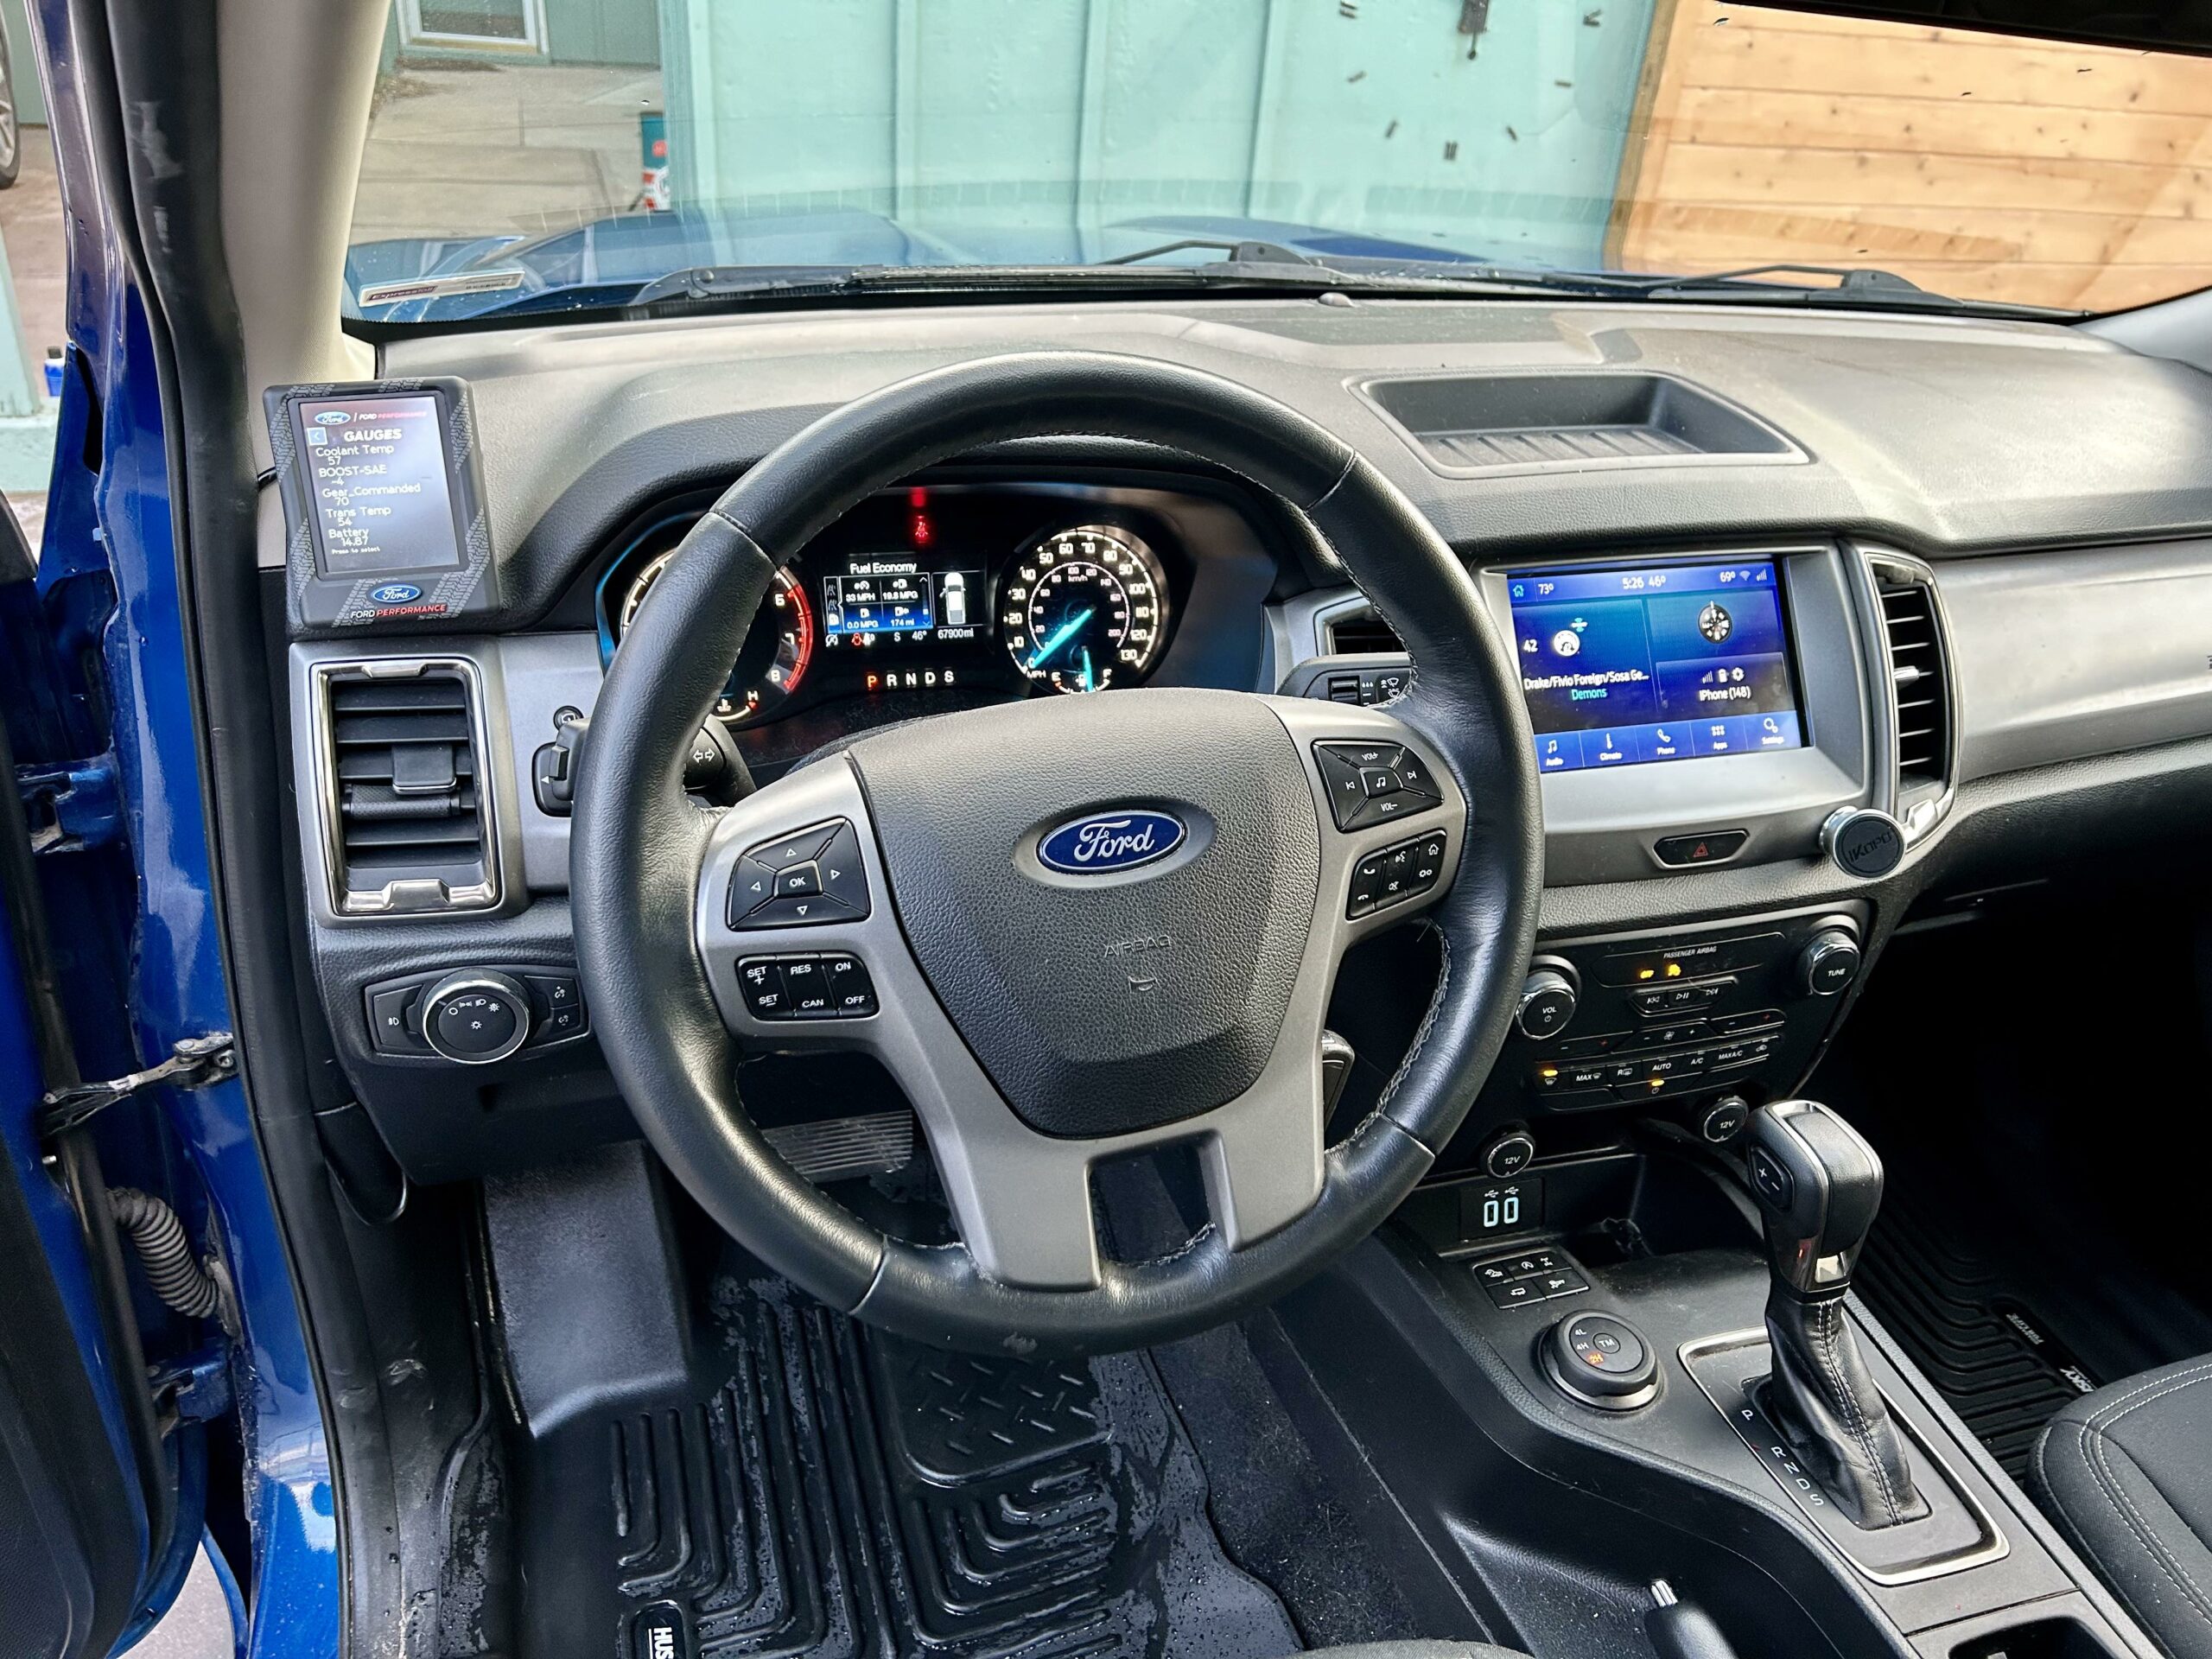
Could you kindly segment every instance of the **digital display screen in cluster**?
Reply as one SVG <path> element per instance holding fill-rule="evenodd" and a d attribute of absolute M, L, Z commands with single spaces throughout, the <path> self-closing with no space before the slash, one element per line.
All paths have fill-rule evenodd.
<path fill-rule="evenodd" d="M 988 620 L 988 604 L 982 569 L 941 569 L 911 554 L 857 555 L 844 559 L 841 571 L 822 576 L 823 639 L 833 648 L 929 642 L 947 643 L 976 639 Z"/>
<path fill-rule="evenodd" d="M 1507 576 L 1518 658 L 1541 772 L 1552 772 L 1800 748 L 1805 738 L 1790 663 L 1777 568 L 1772 560 L 1521 571 Z"/>

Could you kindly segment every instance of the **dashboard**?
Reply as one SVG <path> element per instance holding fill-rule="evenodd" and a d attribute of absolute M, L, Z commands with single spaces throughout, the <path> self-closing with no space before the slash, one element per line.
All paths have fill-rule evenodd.
<path fill-rule="evenodd" d="M 1705 1134 L 1727 1103 L 1779 1096 L 1815 1064 L 1896 928 L 2079 859 L 2191 846 L 2212 816 L 2212 378 L 2069 331 L 2031 325 L 1647 308 L 1242 302 L 709 320 L 426 339 L 387 346 L 377 382 L 269 393 L 276 468 L 261 563 L 286 613 L 304 912 L 318 984 L 340 1059 L 393 1152 L 418 1180 L 510 1167 L 633 1131 L 594 1046 L 568 929 L 564 766 L 607 668 L 685 531 L 733 478 L 826 407 L 931 365 L 1043 344 L 1130 351 L 1225 373 L 1295 404 L 1381 467 L 1459 552 L 1495 625 L 1518 656 L 1546 817 L 1544 924 L 1520 1024 L 1440 1175 L 1540 1204 L 1547 1169 L 1654 1115 Z M 1416 668 L 1302 516 L 1236 476 L 1142 446 L 1079 435 L 996 447 L 875 493 L 785 563 L 715 710 L 731 746 L 763 781 L 854 733 L 952 708 L 1189 684 L 1370 703 L 1402 693 Z M 1418 957 L 1348 961 L 1332 1024 L 1361 1058 L 1344 1109 L 1364 1109 L 1427 1000 Z M 453 1060 L 424 1020 L 453 975 L 491 970 L 529 991 L 527 1030 L 493 1063 Z M 1605 408 L 1704 410 L 1662 445 L 1620 443 L 1571 419 L 1601 385 Z M 771 1122 L 820 1116 L 824 1092 L 763 1058 L 748 1099 Z M 885 1080 L 854 1075 L 827 1094 L 877 1101 Z M 1532 1147 L 1536 1175 L 1513 1172 L 1514 1136 Z"/>

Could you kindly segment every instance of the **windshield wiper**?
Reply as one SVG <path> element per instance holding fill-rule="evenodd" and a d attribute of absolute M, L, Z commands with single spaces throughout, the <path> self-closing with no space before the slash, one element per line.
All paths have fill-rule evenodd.
<path fill-rule="evenodd" d="M 766 274 L 759 267 L 696 267 L 671 273 L 641 286 L 625 303 L 630 310 L 675 304 L 707 304 L 764 297 L 811 299 L 873 294 L 1043 292 L 1075 287 L 1135 289 L 1217 288 L 1316 293 L 1334 289 L 1406 289 L 1408 283 L 1337 269 L 1298 255 L 1287 259 L 1243 260 L 1230 258 L 1196 264 L 1156 266 L 1119 263 L 1084 264 L 819 267 L 778 270 Z"/>
<path fill-rule="evenodd" d="M 1876 268 L 1777 263 L 1705 273 L 1614 279 L 1638 297 L 1695 296 L 1712 292 L 1731 299 L 1759 298 L 1795 304 L 1827 304 L 2050 318 L 2076 318 L 2088 313 L 2007 302 L 1965 299 L 1927 289 L 1899 275 Z M 1834 283 L 1760 281 L 1773 276 L 1831 277 Z"/>

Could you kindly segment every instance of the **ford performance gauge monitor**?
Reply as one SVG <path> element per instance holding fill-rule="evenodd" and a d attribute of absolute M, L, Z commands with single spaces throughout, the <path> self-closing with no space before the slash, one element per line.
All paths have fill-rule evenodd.
<path fill-rule="evenodd" d="M 496 608 L 498 594 L 464 385 L 456 379 L 438 378 L 285 388 L 267 394 L 272 448 L 287 521 L 289 584 L 294 629 L 312 632 L 380 625 L 442 624 Z"/>
<path fill-rule="evenodd" d="M 1526 702 L 1534 730 L 1540 771 L 1547 773 L 1797 749 L 1805 742 L 1777 567 L 1770 558 L 1732 563 L 1623 564 L 1512 572 L 1506 578 Z"/>

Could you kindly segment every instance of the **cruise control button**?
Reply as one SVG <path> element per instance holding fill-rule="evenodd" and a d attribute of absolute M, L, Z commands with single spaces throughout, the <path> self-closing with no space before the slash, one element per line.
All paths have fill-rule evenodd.
<path fill-rule="evenodd" d="M 821 878 L 821 890 L 824 896 L 846 906 L 855 918 L 864 918 L 870 912 L 871 904 L 856 830 L 849 821 L 841 821 L 814 861 Z"/>
<path fill-rule="evenodd" d="M 738 969 L 738 983 L 746 1008 L 754 1018 L 765 1020 L 791 1018 L 789 998 L 785 988 L 780 965 L 775 958 L 756 957 L 741 960 Z"/>
<path fill-rule="evenodd" d="M 832 995 L 823 961 L 814 957 L 786 957 L 779 962 L 791 1017 L 801 1019 L 835 1017 Z"/>
<path fill-rule="evenodd" d="M 840 1018 L 863 1018 L 879 1012 L 875 991 L 865 964 L 852 956 L 836 955 L 821 958 L 821 966 L 829 988 L 833 1012 Z"/>

